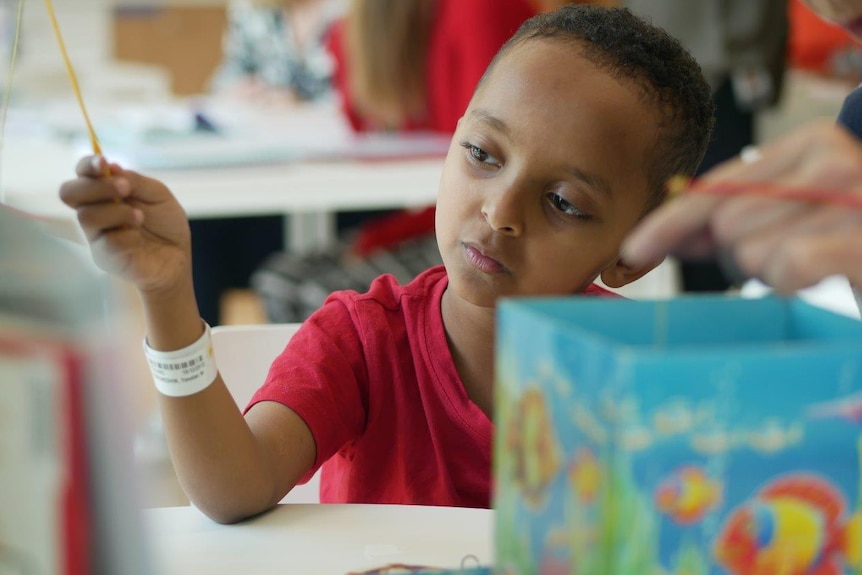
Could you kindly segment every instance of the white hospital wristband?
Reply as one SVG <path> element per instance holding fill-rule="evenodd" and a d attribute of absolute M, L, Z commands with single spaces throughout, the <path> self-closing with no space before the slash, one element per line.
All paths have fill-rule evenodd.
<path fill-rule="evenodd" d="M 205 389 L 216 379 L 218 373 L 213 353 L 210 326 L 204 322 L 205 331 L 199 339 L 187 347 L 172 351 L 158 351 L 150 348 L 145 338 L 143 344 L 144 352 L 150 368 L 155 385 L 158 391 L 164 395 L 174 397 L 179 397 L 193 395 Z"/>

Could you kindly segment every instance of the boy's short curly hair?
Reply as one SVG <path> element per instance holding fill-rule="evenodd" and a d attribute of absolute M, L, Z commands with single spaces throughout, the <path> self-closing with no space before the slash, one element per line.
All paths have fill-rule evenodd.
<path fill-rule="evenodd" d="M 494 58 L 483 78 L 487 76 L 498 60 L 514 47 L 535 39 L 569 41 L 577 45 L 589 61 L 618 79 L 633 81 L 640 89 L 642 99 L 657 106 L 662 118 L 660 135 L 650 179 L 650 200 L 647 210 L 657 206 L 665 198 L 667 180 L 674 175 L 693 176 L 703 157 L 710 140 L 714 123 L 714 107 L 710 87 L 696 61 L 679 42 L 663 30 L 636 16 L 625 8 L 607 8 L 584 4 L 570 4 L 555 11 L 538 15 L 525 22 Z"/>

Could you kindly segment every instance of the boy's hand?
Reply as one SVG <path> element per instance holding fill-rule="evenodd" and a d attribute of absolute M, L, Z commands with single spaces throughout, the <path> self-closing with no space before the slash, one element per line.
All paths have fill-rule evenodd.
<path fill-rule="evenodd" d="M 805 202 L 768 198 L 756 193 L 727 196 L 707 191 L 711 183 L 734 182 L 769 182 L 779 185 L 862 195 L 862 145 L 843 129 L 830 122 L 811 124 L 760 150 L 760 158 L 753 162 L 730 161 L 707 173 L 701 180 L 705 191 L 681 196 L 655 211 L 638 226 L 623 245 L 622 257 L 633 265 L 655 261 L 669 254 L 689 259 L 708 256 L 729 255 L 743 274 L 760 279 L 781 291 L 789 292 L 809 286 L 832 274 L 846 275 L 854 286 L 862 286 L 862 210 L 823 202 Z"/>
<path fill-rule="evenodd" d="M 162 183 L 112 164 L 108 166 L 104 159 L 98 156 L 89 156 L 81 160 L 76 168 L 77 178 L 63 184 L 59 192 L 62 201 L 77 211 L 78 220 L 87 238 L 95 261 L 104 270 L 132 282 L 143 292 L 154 293 L 167 292 L 191 277 L 190 232 L 187 218 L 182 208 L 170 192 Z"/>

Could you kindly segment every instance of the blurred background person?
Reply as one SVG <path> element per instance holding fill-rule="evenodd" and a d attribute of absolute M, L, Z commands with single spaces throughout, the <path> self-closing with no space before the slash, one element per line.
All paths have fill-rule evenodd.
<path fill-rule="evenodd" d="M 828 77 L 860 81 L 862 72 L 860 64 L 860 46 L 849 32 L 837 24 L 827 21 L 820 17 L 800 0 L 791 0 L 789 7 L 790 36 L 788 50 L 789 67 L 797 70 L 801 70 Z"/>
<path fill-rule="evenodd" d="M 224 60 L 212 79 L 212 95 L 238 99 L 250 105 L 284 106 L 302 102 L 313 102 L 332 98 L 335 63 L 328 49 L 329 36 L 334 22 L 343 15 L 344 2 L 340 0 L 235 0 L 228 5 L 228 23 L 223 42 Z M 280 216 L 191 220 L 195 290 L 203 318 L 213 326 L 222 323 L 222 299 L 227 290 L 248 288 L 251 274 L 268 256 L 284 247 L 284 218 Z"/>
<path fill-rule="evenodd" d="M 712 140 L 699 170 L 699 175 L 720 163 L 735 157 L 747 146 L 756 142 L 755 125 L 757 113 L 775 105 L 780 97 L 784 76 L 789 32 L 787 0 L 626 0 L 622 3 L 638 14 L 647 17 L 681 41 L 697 60 L 711 85 L 716 109 L 716 122 Z M 724 291 L 732 286 L 715 261 L 681 261 L 682 290 L 689 292 Z"/>
<path fill-rule="evenodd" d="M 336 59 L 335 84 L 341 95 L 343 107 L 354 128 L 359 131 L 380 130 L 414 131 L 425 130 L 449 134 L 453 132 L 485 68 L 502 45 L 524 21 L 536 12 L 528 0 L 352 0 L 346 18 L 333 29 L 331 48 Z"/>
<path fill-rule="evenodd" d="M 331 94 L 334 62 L 327 48 L 329 32 L 335 21 L 343 14 L 344 0 L 233 0 L 228 5 L 228 24 L 223 40 L 223 60 L 212 80 L 212 92 L 254 101 L 271 101 L 277 103 L 318 100 Z"/>
<path fill-rule="evenodd" d="M 452 135 L 482 74 L 498 50 L 523 22 L 537 12 L 530 0 L 352 0 L 344 19 L 333 28 L 330 45 L 336 64 L 334 83 L 342 109 L 356 132 L 431 132 Z M 332 291 L 343 289 L 365 291 L 373 278 L 388 272 L 407 282 L 420 272 L 441 262 L 434 237 L 434 208 L 382 214 L 342 214 L 337 225 L 343 232 L 343 241 L 331 250 L 305 256 L 281 253 L 269 258 L 254 275 L 253 284 L 261 296 L 271 322 L 301 321 L 317 308 Z"/>
<path fill-rule="evenodd" d="M 825 62 L 821 62 L 819 71 L 831 77 L 850 81 L 858 84 L 862 79 L 862 10 L 862 3 L 856 0 L 795 0 L 793 13 L 799 21 L 807 25 L 808 34 L 800 39 L 809 43 L 799 42 L 801 55 L 825 56 Z M 818 27 L 816 21 L 808 7 L 823 19 Z M 820 48 L 821 52 L 817 53 L 814 48 Z M 808 47 L 808 54 L 802 52 Z"/>

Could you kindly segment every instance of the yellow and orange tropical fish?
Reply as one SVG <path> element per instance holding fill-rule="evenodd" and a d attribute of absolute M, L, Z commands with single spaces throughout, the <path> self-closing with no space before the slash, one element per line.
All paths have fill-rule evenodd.
<path fill-rule="evenodd" d="M 742 506 L 733 511 L 724 524 L 714 546 L 714 553 L 719 564 L 734 575 L 839 575 L 844 572 L 843 564 L 858 569 L 862 568 L 862 515 L 858 512 L 850 518 L 844 518 L 845 504 L 842 494 L 826 480 L 813 475 L 799 474 L 784 477 L 772 482 Z"/>

